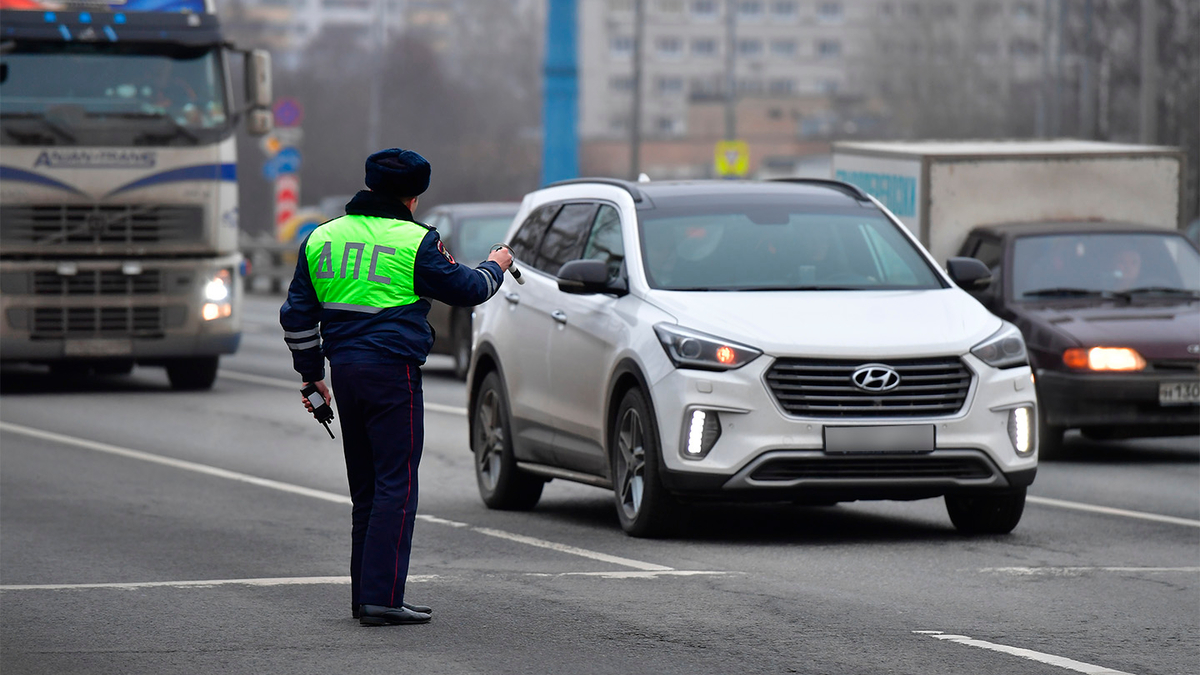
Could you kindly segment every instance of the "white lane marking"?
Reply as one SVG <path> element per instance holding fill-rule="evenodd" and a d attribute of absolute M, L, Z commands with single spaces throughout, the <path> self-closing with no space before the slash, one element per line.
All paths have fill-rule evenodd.
<path fill-rule="evenodd" d="M 1200 520 L 1196 520 L 1150 513 L 1089 504 L 1036 496 L 1028 496 L 1027 501 L 1031 503 L 1062 508 L 1145 520 L 1194 527 L 1200 527 Z"/>
<path fill-rule="evenodd" d="M 683 577 L 698 576 L 719 576 L 731 574 L 743 574 L 724 571 L 678 570 L 665 570 L 663 571 L 627 571 L 593 572 L 540 573 L 527 573 L 526 576 L 552 577 L 579 576 L 594 577 L 609 579 L 655 579 L 666 576 L 679 576 Z"/>
<path fill-rule="evenodd" d="M 1200 567 L 1130 567 L 1108 566 L 1089 566 L 1059 567 L 1047 566 L 1045 567 L 1007 567 L 983 568 L 978 571 L 985 573 L 993 573 L 1010 574 L 1018 576 L 1077 576 L 1091 572 L 1132 573 L 1162 574 L 1171 573 L 1200 574 Z"/>
<path fill-rule="evenodd" d="M 326 576 L 322 577 L 298 577 L 198 580 L 146 582 L 63 584 L 13 585 L 0 585 L 0 591 L 61 590 L 79 590 L 110 589 L 127 590 L 162 587 L 177 588 L 207 588 L 216 586 L 239 585 L 261 587 L 299 585 L 344 585 L 352 583 L 349 576 Z M 438 575 L 409 575 L 407 582 L 427 582 L 442 578 Z"/>
<path fill-rule="evenodd" d="M 350 497 L 332 493 L 177 459 L 173 459 L 117 446 L 0 421 L 1 430 L 133 459 L 140 460 L 291 493 L 346 505 L 352 504 Z M 468 527 L 478 533 L 529 545 L 645 571 L 672 571 L 670 567 L 643 562 L 490 528 L 476 527 L 431 516 L 416 516 L 431 523 L 449 525 L 453 527 Z"/>
<path fill-rule="evenodd" d="M 489 528 L 473 527 L 472 530 L 479 533 L 528 545 L 552 550 L 645 571 L 653 571 L 657 572 L 674 571 L 670 567 L 638 561 L 584 549 L 549 541 Z"/>
<path fill-rule="evenodd" d="M 289 390 L 298 394 L 302 383 L 279 378 L 270 377 L 222 369 L 219 372 L 219 376 L 223 378 Z M 466 408 L 425 401 L 423 406 L 425 410 L 440 413 L 466 416 L 468 412 Z"/>
<path fill-rule="evenodd" d="M 1054 666 L 1091 675 L 1130 675 L 1132 674 L 1051 654 L 974 639 L 967 636 L 947 634 L 937 631 L 913 631 L 914 633 L 938 639 L 1009 654 Z"/>

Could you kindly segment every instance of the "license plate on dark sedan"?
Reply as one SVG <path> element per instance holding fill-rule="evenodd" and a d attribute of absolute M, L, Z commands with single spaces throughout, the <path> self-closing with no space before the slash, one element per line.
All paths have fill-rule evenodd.
<path fill-rule="evenodd" d="M 1160 383 L 1159 392 L 1159 402 L 1161 406 L 1192 405 L 1200 404 L 1200 381 L 1182 382 Z"/>
<path fill-rule="evenodd" d="M 935 425 L 892 425 L 890 426 L 824 426 L 824 447 L 826 454 L 903 454 L 933 452 L 935 445 Z"/>

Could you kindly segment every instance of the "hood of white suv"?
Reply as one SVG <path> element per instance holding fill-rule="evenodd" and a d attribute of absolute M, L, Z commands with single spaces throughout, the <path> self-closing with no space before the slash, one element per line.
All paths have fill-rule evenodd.
<path fill-rule="evenodd" d="M 819 356 L 861 358 L 903 358 L 964 353 L 999 329 L 1002 322 L 961 289 L 950 288 L 935 290 L 895 291 L 795 291 L 687 292 L 651 290 L 645 300 L 677 318 L 678 325 L 751 346 L 775 356 Z"/>

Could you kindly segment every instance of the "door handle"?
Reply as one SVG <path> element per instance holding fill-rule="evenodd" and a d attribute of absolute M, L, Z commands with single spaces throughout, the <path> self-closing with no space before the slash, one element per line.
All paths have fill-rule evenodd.
<path fill-rule="evenodd" d="M 505 299 L 510 303 L 515 305 L 520 303 L 520 298 L 519 293 L 511 292 L 505 292 Z"/>
<path fill-rule="evenodd" d="M 565 325 L 567 322 L 567 315 L 562 310 L 556 310 L 551 313 L 551 317 L 557 322 Z"/>

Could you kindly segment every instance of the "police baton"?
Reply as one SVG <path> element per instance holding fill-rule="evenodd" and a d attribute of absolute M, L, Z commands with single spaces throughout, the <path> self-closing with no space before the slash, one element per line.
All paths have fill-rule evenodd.
<path fill-rule="evenodd" d="M 515 265 L 510 265 L 508 270 L 516 281 L 521 285 L 525 283 L 519 270 Z M 496 243 L 491 249 L 492 252 L 502 249 L 508 249 L 509 253 L 512 254 L 512 250 L 509 245 L 502 243 Z"/>

